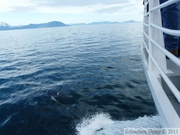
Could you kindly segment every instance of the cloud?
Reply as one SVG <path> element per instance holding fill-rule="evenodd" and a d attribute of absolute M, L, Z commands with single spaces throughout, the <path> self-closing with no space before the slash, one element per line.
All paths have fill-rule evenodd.
<path fill-rule="evenodd" d="M 5 0 L 0 0 L 0 11 L 7 12 L 49 12 L 65 12 L 70 13 L 68 12 L 72 11 L 72 13 L 83 12 L 81 11 L 88 12 L 93 12 L 97 11 L 97 13 L 106 12 L 114 12 L 117 10 L 118 10 L 119 4 L 123 5 L 128 3 L 129 1 L 133 1 L 131 0 L 9 0 L 3 1 Z"/>
<path fill-rule="evenodd" d="M 107 14 L 111 13 L 115 13 L 119 11 L 121 9 L 118 7 L 109 7 L 111 8 L 107 8 L 101 9 L 96 11 L 96 13 L 109 13 Z"/>
<path fill-rule="evenodd" d="M 102 5 L 117 4 L 124 3 L 128 3 L 129 0 L 42 0 L 38 1 L 39 4 L 43 4 L 47 6 L 51 6 L 55 7 L 57 6 L 61 7 L 63 6 L 67 7 L 70 6 L 70 7 L 74 6 L 78 7 L 82 6 L 97 5 Z M 36 0 L 32 0 L 33 2 L 37 2 Z"/>
<path fill-rule="evenodd" d="M 87 13 L 113 13 L 119 10 L 127 5 L 129 5 L 127 4 L 133 0 L 46 0 L 44 3 L 42 2 L 39 3 L 40 8 L 41 6 L 41 10 L 43 9 L 48 9 L 48 11 L 64 12 L 68 13 L 72 12 L 73 13 L 78 13 L 82 12 Z M 46 10 L 43 10 L 43 11 L 44 12 Z M 36 0 L 32 0 L 34 1 Z"/>
<path fill-rule="evenodd" d="M 31 6 L 15 6 L 17 7 L 13 7 L 11 10 L 11 12 L 27 12 L 36 11 L 37 9 L 35 7 Z"/>
<path fill-rule="evenodd" d="M 142 4 L 142 0 L 0 0 L 0 14 L 1 20 L 3 20 L 7 22 L 13 22 L 17 21 L 18 24 L 18 22 L 17 17 L 19 17 L 19 20 L 24 20 L 24 23 L 27 19 L 27 15 L 30 20 L 29 21 L 33 22 L 42 21 L 43 17 L 50 20 L 57 20 L 57 17 L 61 20 L 65 22 L 85 22 L 109 20 L 110 21 L 124 21 L 129 19 L 140 20 L 139 18 L 142 18 L 142 12 L 143 8 Z M 15 13 L 18 13 L 18 15 L 19 16 L 15 16 Z M 33 18 L 37 18 L 35 19 L 33 21 Z M 40 16 L 41 17 L 36 17 L 36 16 Z"/>
<path fill-rule="evenodd" d="M 34 11 L 35 3 L 32 3 L 31 0 L 0 0 L 0 12 L 14 12 L 18 11 L 16 12 L 21 12 L 21 8 L 23 13 L 24 12 L 26 7 L 27 9 L 32 11 L 33 9 Z"/>
<path fill-rule="evenodd" d="M 123 4 L 116 4 L 105 6 L 101 8 L 98 10 L 96 10 L 96 13 L 101 13 L 108 14 L 117 13 L 124 9 L 128 8 L 131 4 L 125 4 L 127 3 Z"/>

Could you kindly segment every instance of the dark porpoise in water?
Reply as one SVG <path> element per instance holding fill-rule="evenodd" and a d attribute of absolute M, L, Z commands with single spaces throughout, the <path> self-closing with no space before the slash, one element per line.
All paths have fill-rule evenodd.
<path fill-rule="evenodd" d="M 51 99 L 56 102 L 61 104 L 65 104 L 64 103 L 63 99 L 59 92 L 50 92 L 49 95 L 51 95 Z"/>

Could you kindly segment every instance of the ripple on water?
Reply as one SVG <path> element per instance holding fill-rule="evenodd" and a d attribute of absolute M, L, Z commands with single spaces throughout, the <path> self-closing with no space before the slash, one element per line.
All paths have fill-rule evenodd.
<path fill-rule="evenodd" d="M 127 123 L 120 120 L 133 120 L 129 123 L 134 123 L 139 116 L 144 117 L 138 121 L 148 122 L 143 120 L 145 115 L 154 115 L 156 111 L 142 68 L 139 52 L 140 37 L 136 35 L 140 35 L 140 25 L 136 24 L 126 27 L 122 25 L 97 25 L 80 27 L 70 26 L 72 27 L 27 30 L 5 31 L 0 32 L 0 121 L 0 134 L 5 135 L 53 135 L 76 134 L 77 121 L 81 120 L 88 115 L 97 123 L 101 124 L 110 122 L 110 127 L 107 125 L 92 129 L 95 135 L 94 131 L 98 131 L 98 134 L 105 134 L 110 132 L 109 128 L 119 127 L 112 123 L 119 121 L 121 126 Z M 86 130 L 90 135 L 91 126 L 84 126 L 80 125 L 78 131 L 80 135 Z M 105 113 L 109 115 L 103 115 L 93 116 L 97 113 L 103 114 Z M 151 121 L 151 117 L 146 118 Z M 93 123 L 90 119 L 89 124 Z M 106 133 L 105 129 L 109 130 Z M 107 121 L 102 123 L 103 120 Z"/>

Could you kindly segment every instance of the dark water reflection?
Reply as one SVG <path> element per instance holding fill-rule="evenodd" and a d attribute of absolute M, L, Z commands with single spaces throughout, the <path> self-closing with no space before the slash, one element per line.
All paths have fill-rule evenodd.
<path fill-rule="evenodd" d="M 154 105 L 146 80 L 142 66 L 140 55 L 141 24 L 121 24 L 119 25 L 104 25 L 80 27 L 71 27 L 48 29 L 27 30 L 13 31 L 4 31 L 0 32 L 0 118 L 0 135 L 61 135 L 76 134 L 75 127 L 78 121 L 82 118 L 88 115 L 92 115 L 98 112 L 108 113 L 116 120 L 128 119 L 128 120 L 136 118 L 140 116 L 148 115 L 152 115 L 156 113 Z"/>

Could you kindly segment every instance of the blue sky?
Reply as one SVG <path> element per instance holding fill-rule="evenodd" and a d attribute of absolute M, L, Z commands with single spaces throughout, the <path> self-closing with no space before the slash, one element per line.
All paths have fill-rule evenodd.
<path fill-rule="evenodd" d="M 102 21 L 117 21 L 121 22 L 122 21 L 131 20 L 142 21 L 142 12 L 143 8 L 142 4 L 142 0 L 0 0 L 0 22 L 5 22 L 11 25 L 23 25 L 31 23 L 39 23 L 53 21 L 59 21 L 63 22 L 67 24 L 76 23 L 86 23 Z"/>

